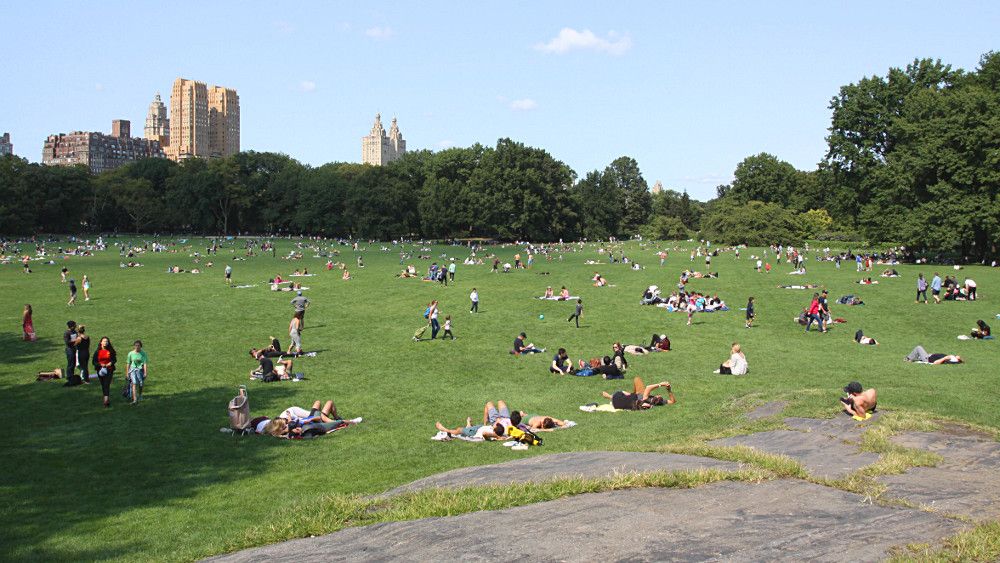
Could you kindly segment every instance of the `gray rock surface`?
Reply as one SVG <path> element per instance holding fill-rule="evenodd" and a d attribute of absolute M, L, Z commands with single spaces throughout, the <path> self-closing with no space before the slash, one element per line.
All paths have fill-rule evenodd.
<path fill-rule="evenodd" d="M 514 482 L 539 482 L 562 478 L 584 477 L 589 478 L 609 477 L 617 473 L 627 473 L 707 469 L 738 470 L 742 466 L 738 463 L 693 456 L 670 454 L 635 452 L 574 452 L 535 456 L 492 465 L 462 468 L 424 478 L 390 491 L 389 495 L 433 487 L 461 487 L 503 484 Z"/>
<path fill-rule="evenodd" d="M 788 403 L 785 401 L 773 401 L 764 404 L 747 413 L 746 418 L 750 420 L 756 420 L 773 416 L 780 414 L 784 410 Z"/>
<path fill-rule="evenodd" d="M 856 447 L 844 442 L 859 439 L 866 425 L 876 418 L 863 422 L 858 422 L 847 416 L 839 416 L 832 419 L 816 419 L 786 418 L 785 423 L 796 430 L 779 430 L 732 437 L 708 442 L 712 445 L 729 446 L 747 446 L 763 452 L 788 456 L 800 462 L 809 473 L 817 477 L 839 478 L 873 463 L 879 459 L 877 454 L 858 452 Z"/>
<path fill-rule="evenodd" d="M 911 469 L 903 474 L 880 477 L 881 481 L 887 484 L 889 496 L 907 499 L 946 514 L 963 514 L 977 519 L 1000 518 L 1000 443 L 987 437 L 967 432 L 945 432 L 940 433 L 918 432 L 907 433 L 894 437 L 893 441 L 903 446 L 927 450 L 941 455 L 945 460 L 936 467 Z"/>
<path fill-rule="evenodd" d="M 962 524 L 922 511 L 865 504 L 858 495 L 803 482 L 784 480 L 759 484 L 723 482 L 692 489 L 636 489 L 584 495 L 504 510 L 383 524 L 348 529 L 322 537 L 303 539 L 219 557 L 215 561 L 244 562 L 271 561 L 590 561 L 598 560 L 719 561 L 800 560 L 819 561 L 869 561 L 883 558 L 891 546 L 913 542 L 929 542 L 955 533 Z"/>

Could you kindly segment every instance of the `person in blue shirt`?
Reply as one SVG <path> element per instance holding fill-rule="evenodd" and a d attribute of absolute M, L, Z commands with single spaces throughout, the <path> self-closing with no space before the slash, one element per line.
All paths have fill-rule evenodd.
<path fill-rule="evenodd" d="M 931 282 L 931 286 L 932 294 L 934 300 L 936 304 L 940 304 L 940 293 L 942 285 L 942 281 L 940 277 L 938 272 L 935 272 L 934 276 Z"/>

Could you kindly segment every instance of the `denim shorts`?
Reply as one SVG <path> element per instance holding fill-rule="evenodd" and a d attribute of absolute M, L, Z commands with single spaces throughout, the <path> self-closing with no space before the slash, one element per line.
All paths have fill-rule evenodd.
<path fill-rule="evenodd" d="M 128 378 L 131 384 L 133 384 L 139 387 L 143 387 L 144 383 L 144 378 L 145 376 L 143 370 L 140 368 L 130 368 L 128 374 Z"/>
<path fill-rule="evenodd" d="M 504 406 L 503 408 L 498 411 L 495 407 L 490 408 L 487 412 L 488 416 L 488 420 L 490 425 L 494 424 L 498 418 L 510 418 L 510 413 L 508 407 Z"/>

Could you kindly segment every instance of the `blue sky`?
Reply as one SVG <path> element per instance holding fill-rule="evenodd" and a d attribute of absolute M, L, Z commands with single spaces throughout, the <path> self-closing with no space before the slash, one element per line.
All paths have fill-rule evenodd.
<path fill-rule="evenodd" d="M 487 144 L 505 136 L 547 150 L 582 176 L 624 154 L 636 158 L 650 186 L 657 180 L 700 199 L 713 198 L 715 185 L 728 182 L 739 160 L 765 150 L 803 169 L 812 169 L 824 154 L 829 102 L 840 86 L 923 57 L 939 58 L 956 67 L 974 69 L 981 54 L 1000 47 L 1000 3 L 992 2 L 405 2 L 237 2 L 209 1 L 193 2 L 10 2 L 0 16 L 0 132 L 11 132 L 16 154 L 38 161 L 46 134 L 79 130 L 109 131 L 112 118 L 131 119 L 134 134 L 140 134 L 149 102 L 158 90 L 167 102 L 172 81 L 179 76 L 238 89 L 241 101 L 243 150 L 280 151 L 312 166 L 332 161 L 360 161 L 360 141 L 379 111 L 386 123 L 395 115 L 410 149 Z"/>

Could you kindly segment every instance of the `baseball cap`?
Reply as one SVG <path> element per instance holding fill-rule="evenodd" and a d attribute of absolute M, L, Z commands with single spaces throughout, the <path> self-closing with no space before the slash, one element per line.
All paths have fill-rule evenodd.
<path fill-rule="evenodd" d="M 848 385 L 844 387 L 844 391 L 848 393 L 862 393 L 863 389 L 862 385 L 858 382 L 854 381 L 849 383 Z"/>

